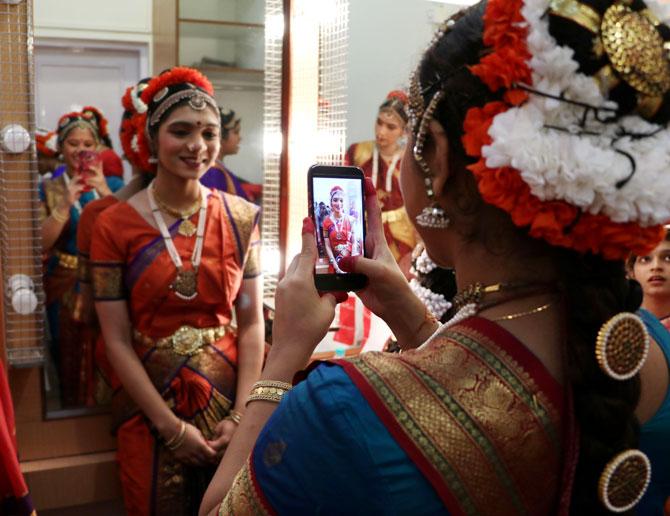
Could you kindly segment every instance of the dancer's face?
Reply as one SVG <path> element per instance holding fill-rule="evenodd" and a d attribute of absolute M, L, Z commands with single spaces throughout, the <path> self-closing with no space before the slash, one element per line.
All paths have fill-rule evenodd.
<path fill-rule="evenodd" d="M 185 105 L 176 109 L 162 122 L 157 134 L 157 151 L 159 166 L 167 172 L 186 179 L 198 179 L 212 166 L 219 152 L 220 146 L 220 123 L 218 115 L 209 105 L 205 110 L 196 111 L 189 106 Z"/>

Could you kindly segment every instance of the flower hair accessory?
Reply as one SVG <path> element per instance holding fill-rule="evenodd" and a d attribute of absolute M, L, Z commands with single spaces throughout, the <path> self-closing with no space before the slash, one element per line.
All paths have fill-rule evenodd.
<path fill-rule="evenodd" d="M 139 148 L 137 144 L 138 124 L 142 123 L 140 119 L 142 114 L 146 113 L 147 107 L 140 97 L 141 93 L 147 86 L 150 80 L 149 78 L 145 78 L 133 86 L 127 88 L 124 95 L 121 100 L 124 110 L 120 127 L 119 135 L 124 155 L 131 164 L 141 170 L 144 170 L 142 161 L 139 155 Z"/>
<path fill-rule="evenodd" d="M 81 111 L 85 115 L 90 116 L 94 118 L 96 122 L 100 139 L 107 147 L 112 148 L 112 142 L 109 134 L 108 125 L 108 121 L 104 115 L 101 110 L 93 106 L 84 106 Z"/>
<path fill-rule="evenodd" d="M 406 93 L 400 90 L 394 90 L 389 92 L 385 100 L 379 108 L 380 111 L 389 111 L 392 113 L 397 115 L 401 120 L 403 126 L 408 122 L 409 114 L 407 110 L 408 102 L 408 98 Z"/>
<path fill-rule="evenodd" d="M 340 186 L 336 185 L 330 191 L 330 197 L 331 203 L 333 198 L 333 197 L 338 193 L 344 194 L 344 190 Z"/>
<path fill-rule="evenodd" d="M 43 157 L 54 158 L 58 156 L 57 137 L 57 133 L 54 131 L 37 130 L 35 134 L 36 149 Z"/>
<path fill-rule="evenodd" d="M 64 141 L 68 134 L 75 128 L 80 128 L 89 130 L 98 144 L 101 141 L 96 118 L 91 112 L 82 112 L 74 111 L 61 116 L 58 122 L 57 132 L 57 146 L 60 150 Z"/>
<path fill-rule="evenodd" d="M 516 226 L 527 227 L 530 236 L 543 239 L 553 245 L 601 255 L 607 259 L 624 259 L 629 253 L 646 254 L 663 238 L 663 223 L 670 219 L 670 132 L 667 127 L 670 66 L 665 49 L 670 28 L 659 22 L 666 15 L 655 2 L 602 2 L 599 10 L 576 0 L 489 0 L 485 8 L 483 42 L 490 50 L 469 70 L 500 98 L 466 112 L 462 140 L 466 153 L 477 161 L 468 167 L 475 176 L 483 200 L 507 212 Z M 574 47 L 558 44 L 552 35 L 552 28 L 566 37 L 581 38 Z M 410 88 L 410 108 L 421 116 L 424 103 Z M 423 95 L 427 91 L 415 79 L 411 87 Z"/>

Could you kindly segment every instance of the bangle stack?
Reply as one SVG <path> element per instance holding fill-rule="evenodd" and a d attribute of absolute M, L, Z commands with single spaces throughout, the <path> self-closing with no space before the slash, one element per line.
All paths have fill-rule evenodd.
<path fill-rule="evenodd" d="M 228 415 L 224 417 L 224 420 L 229 420 L 233 421 L 236 425 L 239 425 L 241 421 L 242 417 L 242 413 L 241 412 L 234 409 L 231 409 Z"/>
<path fill-rule="evenodd" d="M 164 443 L 169 450 L 174 451 L 178 449 L 184 442 L 186 433 L 187 426 L 184 420 L 180 420 L 180 428 L 177 434 Z"/>
<path fill-rule="evenodd" d="M 254 384 L 246 403 L 247 405 L 253 401 L 268 401 L 276 403 L 280 402 L 285 394 L 292 388 L 291 384 L 284 382 L 268 380 L 263 381 L 259 381 Z"/>
<path fill-rule="evenodd" d="M 54 209 L 51 213 L 51 215 L 54 219 L 55 220 L 60 223 L 64 223 L 68 221 L 69 217 L 69 213 L 65 214 L 61 213 L 58 209 Z"/>

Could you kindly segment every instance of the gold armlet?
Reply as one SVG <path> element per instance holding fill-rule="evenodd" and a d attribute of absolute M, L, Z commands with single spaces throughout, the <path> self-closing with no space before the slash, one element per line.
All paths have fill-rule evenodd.
<path fill-rule="evenodd" d="M 282 400 L 283 396 L 293 387 L 290 383 L 267 380 L 265 381 L 260 381 L 255 383 L 246 402 L 247 406 L 251 401 L 268 401 L 278 403 Z"/>

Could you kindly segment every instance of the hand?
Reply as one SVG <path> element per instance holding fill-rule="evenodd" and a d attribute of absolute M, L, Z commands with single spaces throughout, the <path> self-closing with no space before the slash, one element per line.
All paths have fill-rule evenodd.
<path fill-rule="evenodd" d="M 70 209 L 80 198 L 86 186 L 80 181 L 75 179 L 75 180 L 70 181 L 59 204 L 56 208 L 64 215 L 68 214 Z"/>
<path fill-rule="evenodd" d="M 217 452 L 220 458 L 221 457 L 233 436 L 238 426 L 232 419 L 223 419 L 216 425 L 214 433 L 215 437 L 206 443 Z"/>
<path fill-rule="evenodd" d="M 367 286 L 356 293 L 368 309 L 383 319 L 392 327 L 391 321 L 396 319 L 407 310 L 407 301 L 416 298 L 411 290 L 406 279 L 395 260 L 387 244 L 382 223 L 380 206 L 377 199 L 376 190 L 370 180 L 366 178 L 365 191 L 365 203 L 368 230 L 365 243 L 366 257 L 360 256 L 346 257 L 340 260 L 339 266 L 345 271 L 365 274 L 369 280 Z"/>
<path fill-rule="evenodd" d="M 193 424 L 186 423 L 186 431 L 183 443 L 173 452 L 176 458 L 181 462 L 194 466 L 203 466 L 209 463 L 216 463 L 218 459 L 217 451 L 212 447 L 197 428 Z"/>
<path fill-rule="evenodd" d="M 302 250 L 292 261 L 284 277 L 276 289 L 275 303 L 276 308 L 273 326 L 273 343 L 268 360 L 267 367 L 273 362 L 281 364 L 295 372 L 305 367 L 316 346 L 326 334 L 334 318 L 336 303 L 346 299 L 346 293 L 328 293 L 320 295 L 315 286 L 314 279 L 314 267 L 317 257 L 317 250 L 314 235 L 314 227 L 310 217 L 303 220 Z"/>
<path fill-rule="evenodd" d="M 83 173 L 82 177 L 85 177 L 85 181 L 88 186 L 94 188 L 98 193 L 102 197 L 109 195 L 112 193 L 107 184 L 103 171 L 103 165 L 101 159 L 98 159 L 88 162 L 88 166 L 82 171 Z"/>

